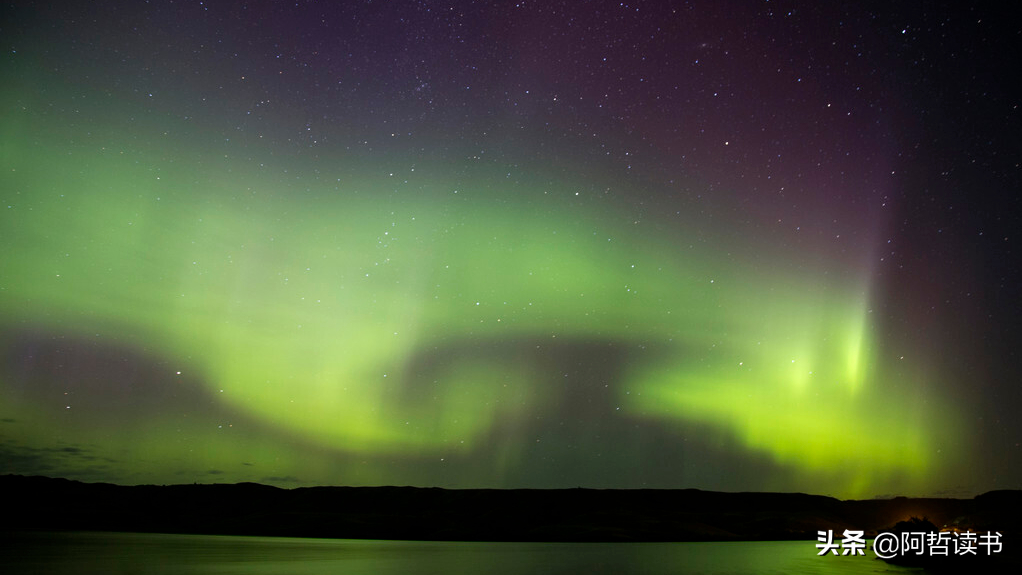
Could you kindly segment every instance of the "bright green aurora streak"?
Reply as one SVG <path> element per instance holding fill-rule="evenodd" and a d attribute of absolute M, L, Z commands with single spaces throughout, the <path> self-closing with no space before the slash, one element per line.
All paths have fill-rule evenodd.
<path fill-rule="evenodd" d="M 805 479 L 809 489 L 844 496 L 869 496 L 881 489 L 909 492 L 929 488 L 937 466 L 934 443 L 953 423 L 940 396 L 920 401 L 928 375 L 922 366 L 883 360 L 870 313 L 871 286 L 837 264 L 798 269 L 785 265 L 785 253 L 748 247 L 742 251 L 691 241 L 696 231 L 659 221 L 654 234 L 618 216 L 613 206 L 576 202 L 570 181 L 523 193 L 497 189 L 501 174 L 423 183 L 426 192 L 398 192 L 389 174 L 311 182 L 230 174 L 214 162 L 167 161 L 165 156 L 52 144 L 23 128 L 5 136 L 0 221 L 3 267 L 0 285 L 0 343 L 10 350 L 24 332 L 106 340 L 164 359 L 167 374 L 204 386 L 219 405 L 328 452 L 353 456 L 482 457 L 496 429 L 526 429 L 530 414 L 555 397 L 558 372 L 521 350 L 566 342 L 644 349 L 611 384 L 621 415 L 664 425 L 695 424 Z M 304 461 L 283 442 L 275 443 L 157 411 L 134 423 L 71 418 L 75 398 L 43 398 L 22 393 L 9 372 L 0 391 L 3 414 L 23 422 L 6 433 L 27 446 L 58 436 L 92 446 L 139 480 L 171 481 L 180 475 L 243 460 L 315 483 L 416 482 L 368 467 L 355 476 L 331 476 L 327 464 Z M 513 465 L 521 453 L 513 448 L 488 456 L 494 465 Z M 475 351 L 511 342 L 507 353 Z M 461 486 L 480 486 L 483 480 L 462 477 Z M 766 476 L 761 488 L 786 488 Z M 533 441 L 524 431 L 515 441 Z"/>

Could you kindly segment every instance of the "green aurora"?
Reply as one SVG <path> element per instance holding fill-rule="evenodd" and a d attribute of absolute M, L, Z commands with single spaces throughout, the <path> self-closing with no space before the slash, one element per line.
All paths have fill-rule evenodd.
<path fill-rule="evenodd" d="M 69 477 L 113 477 L 122 482 L 172 482 L 214 476 L 217 481 L 268 480 L 282 484 L 438 484 L 463 487 L 522 487 L 510 475 L 539 440 L 532 420 L 564 402 L 567 359 L 604 358 L 580 385 L 603 387 L 606 412 L 587 410 L 574 425 L 593 430 L 614 417 L 654 427 L 669 437 L 754 458 L 768 471 L 748 484 L 763 489 L 798 489 L 854 498 L 892 491 L 916 493 L 941 486 L 939 457 L 961 462 L 968 442 L 948 397 L 932 392 L 937 377 L 918 361 L 886 357 L 871 310 L 874 289 L 862 267 L 820 257 L 813 266 L 756 239 L 728 245 L 694 220 L 657 212 L 638 224 L 632 211 L 594 195 L 584 178 L 541 177 L 513 184 L 496 168 L 445 178 L 441 166 L 394 175 L 384 166 L 365 165 L 325 170 L 292 166 L 287 174 L 254 160 L 230 159 L 167 137 L 161 148 L 144 152 L 117 130 L 73 144 L 28 111 L 19 111 L 24 121 L 8 122 L 3 138 L 0 324 L 7 373 L 0 373 L 0 415 L 14 422 L 2 428 L 7 441 L 42 452 L 55 444 L 88 451 L 89 458 L 68 459 L 60 472 Z M 74 378 L 24 350 L 29 340 L 59 358 L 63 346 L 79 348 Z M 596 448 L 594 438 L 582 448 L 601 453 L 605 466 L 636 465 L 628 443 Z M 557 487 L 602 484 L 579 471 L 536 486 Z M 96 349 L 106 350 L 137 368 L 103 371 Z M 695 465 L 668 446 L 657 456 Z M 706 487 L 681 474 L 673 487 Z M 155 397 L 145 386 L 159 386 L 158 406 L 141 405 Z M 460 465 L 455 477 L 436 470 L 441 465 Z"/>

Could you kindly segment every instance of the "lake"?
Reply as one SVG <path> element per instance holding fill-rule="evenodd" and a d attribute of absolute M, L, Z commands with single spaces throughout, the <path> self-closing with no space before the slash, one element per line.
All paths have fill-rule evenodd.
<path fill-rule="evenodd" d="M 918 572 L 914 570 L 890 566 L 874 558 L 870 550 L 865 557 L 816 556 L 815 541 L 646 543 L 500 543 L 346 540 L 88 532 L 5 533 L 0 548 L 0 573 L 129 575 L 133 574 L 270 574 L 293 575 L 326 574 L 518 574 L 753 574 L 846 574 Z"/>

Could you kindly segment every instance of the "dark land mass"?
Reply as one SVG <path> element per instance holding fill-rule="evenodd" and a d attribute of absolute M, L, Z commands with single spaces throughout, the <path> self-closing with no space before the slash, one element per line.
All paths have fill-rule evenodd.
<path fill-rule="evenodd" d="M 867 538 L 912 517 L 926 518 L 937 527 L 950 526 L 1002 533 L 1005 551 L 1019 543 L 1012 535 L 1022 532 L 1022 491 L 994 491 L 970 499 L 898 498 L 883 500 L 842 501 L 831 497 L 785 493 L 727 493 L 693 490 L 607 490 L 585 489 L 537 490 L 449 489 L 404 487 L 320 487 L 285 489 L 253 483 L 125 486 L 39 477 L 0 475 L 0 490 L 4 500 L 1 530 L 81 530 L 335 538 L 472 541 L 600 541 L 704 541 L 817 539 L 817 531 L 833 530 L 837 541 L 845 529 L 865 530 Z"/>

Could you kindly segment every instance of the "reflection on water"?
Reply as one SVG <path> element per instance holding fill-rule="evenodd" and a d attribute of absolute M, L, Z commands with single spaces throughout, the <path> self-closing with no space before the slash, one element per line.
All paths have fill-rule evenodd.
<path fill-rule="evenodd" d="M 463 574 L 472 573 L 503 574 L 627 574 L 763 574 L 786 573 L 823 574 L 902 573 L 913 571 L 887 565 L 868 554 L 864 557 L 817 557 L 814 542 L 612 543 L 486 543 L 347 540 L 83 532 L 77 533 L 27 533 L 4 534 L 0 549 L 0 573 L 69 574 L 271 574 L 294 575 L 319 574 Z"/>

